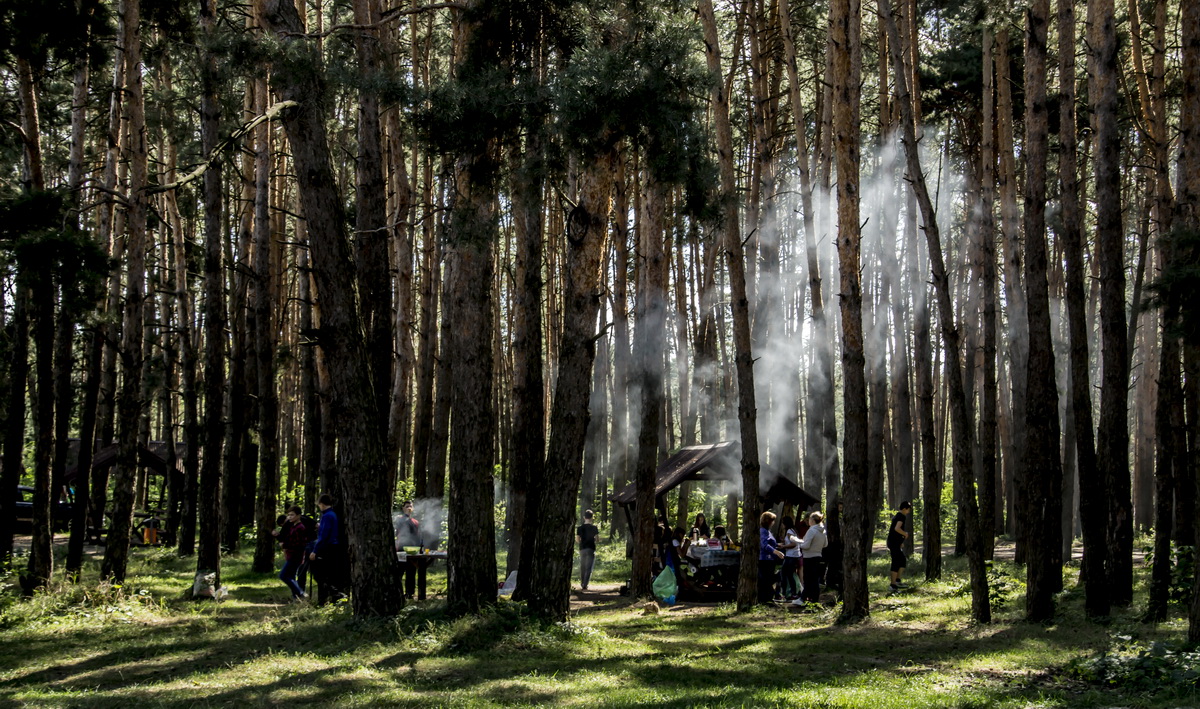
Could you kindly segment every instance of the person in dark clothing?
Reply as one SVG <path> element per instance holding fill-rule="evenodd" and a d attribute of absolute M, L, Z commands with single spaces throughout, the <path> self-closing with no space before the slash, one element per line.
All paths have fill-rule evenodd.
<path fill-rule="evenodd" d="M 579 543 L 580 555 L 580 578 L 582 590 L 588 590 L 591 576 L 594 567 L 597 538 L 599 533 L 598 528 L 594 523 L 594 512 L 589 509 L 583 513 L 583 522 L 577 530 L 577 539 Z"/>
<path fill-rule="evenodd" d="M 778 549 L 776 539 L 770 529 L 776 518 L 774 512 L 766 511 L 760 517 L 760 544 L 758 560 L 757 599 L 759 603 L 769 603 L 773 600 L 776 575 L 776 561 L 784 558 L 784 552 Z"/>
<path fill-rule="evenodd" d="M 323 605 L 331 599 L 335 601 L 345 597 L 343 568 L 345 560 L 344 544 L 339 519 L 333 508 L 333 501 L 330 495 L 323 493 L 317 501 L 321 512 L 317 538 L 312 544 L 308 558 L 312 567 L 312 572 L 318 584 L 318 605 Z"/>
<path fill-rule="evenodd" d="M 396 536 L 395 547 L 396 551 L 401 551 L 406 547 L 423 547 L 419 521 L 413 515 L 413 504 L 411 500 L 406 500 L 402 506 L 402 514 L 395 520 L 395 532 Z M 406 561 L 402 564 L 405 581 L 405 591 L 406 597 L 411 599 L 415 597 L 417 565 L 415 561 Z"/>
<path fill-rule="evenodd" d="M 890 580 L 890 590 L 895 591 L 904 586 L 901 579 L 907 560 L 903 548 L 904 542 L 909 536 L 907 529 L 907 515 L 912 512 L 912 504 L 907 500 L 901 502 L 898 511 L 892 518 L 886 543 L 891 555 Z"/>
<path fill-rule="evenodd" d="M 693 525 L 693 533 L 700 538 L 706 539 L 710 537 L 711 533 L 709 525 L 707 522 L 705 514 L 701 512 L 696 515 Z"/>
<path fill-rule="evenodd" d="M 282 547 L 285 559 L 284 564 L 279 574 L 279 578 L 291 592 L 293 601 L 305 600 L 307 596 L 302 587 L 296 580 L 296 575 L 304 560 L 304 550 L 307 543 L 307 531 L 302 519 L 302 512 L 299 507 L 293 506 L 288 509 L 280 529 L 275 533 Z"/>

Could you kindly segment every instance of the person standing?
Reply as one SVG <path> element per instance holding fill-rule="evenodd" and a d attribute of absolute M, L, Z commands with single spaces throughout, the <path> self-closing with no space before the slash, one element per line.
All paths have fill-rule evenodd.
<path fill-rule="evenodd" d="M 317 538 L 313 543 L 308 557 L 313 566 L 313 573 L 318 583 L 318 605 L 323 605 L 330 599 L 335 601 L 344 597 L 342 574 L 344 555 L 339 519 L 333 507 L 333 498 L 327 494 L 322 494 L 318 500 L 318 506 L 321 511 Z"/>
<path fill-rule="evenodd" d="M 803 566 L 804 576 L 804 587 L 801 602 L 820 602 L 820 583 L 824 570 L 823 552 L 828 543 L 828 537 L 823 520 L 823 515 L 819 512 L 814 512 L 809 515 L 809 527 L 800 545 L 804 556 Z"/>
<path fill-rule="evenodd" d="M 783 600 L 790 601 L 799 597 L 801 592 L 800 585 L 797 580 L 803 564 L 801 545 L 802 540 L 796 529 L 793 517 L 785 516 L 781 520 L 784 531 L 784 540 L 779 544 L 779 548 L 784 550 L 785 555 L 780 573 L 780 590 Z"/>
<path fill-rule="evenodd" d="M 891 556 L 890 579 L 889 589 L 894 592 L 905 585 L 902 581 L 902 577 L 907 561 L 903 548 L 904 543 L 910 534 L 907 529 L 907 515 L 912 512 L 912 504 L 906 500 L 901 502 L 898 511 L 892 518 L 886 543 Z"/>
<path fill-rule="evenodd" d="M 291 592 L 293 601 L 305 600 L 307 596 L 296 580 L 296 575 L 304 560 L 304 551 L 307 541 L 307 531 L 302 518 L 302 510 L 296 506 L 288 508 L 280 529 L 275 533 L 282 547 L 285 560 L 278 577 Z"/>
<path fill-rule="evenodd" d="M 598 528 L 594 523 L 594 512 L 589 509 L 583 513 L 583 522 L 577 530 L 577 540 L 579 544 L 580 562 L 580 578 L 582 590 L 587 592 L 594 565 L 597 539 L 599 532 Z"/>
<path fill-rule="evenodd" d="M 775 570 L 777 560 L 784 558 L 784 552 L 777 549 L 777 541 L 770 529 L 776 518 L 774 512 L 766 511 L 760 517 L 760 544 L 758 562 L 757 597 L 758 603 L 770 603 L 773 599 L 773 588 L 776 575 Z"/>
<path fill-rule="evenodd" d="M 395 520 L 395 551 L 402 551 L 406 547 L 423 547 L 423 542 L 419 522 L 413 515 L 413 504 L 411 500 L 405 500 L 402 505 L 401 515 Z M 402 570 L 405 580 L 405 596 L 410 599 L 415 598 L 416 583 L 417 561 L 406 560 L 402 565 Z"/>

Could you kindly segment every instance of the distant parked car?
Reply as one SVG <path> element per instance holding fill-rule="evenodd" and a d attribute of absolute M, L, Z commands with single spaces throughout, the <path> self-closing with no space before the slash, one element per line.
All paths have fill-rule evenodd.
<path fill-rule="evenodd" d="M 18 529 L 32 527 L 33 517 L 33 499 L 34 489 L 29 486 L 21 485 L 17 487 L 16 512 L 16 524 Z M 73 514 L 74 506 L 72 502 L 59 500 L 52 504 L 52 510 L 53 526 L 56 531 L 66 531 L 69 527 Z"/>

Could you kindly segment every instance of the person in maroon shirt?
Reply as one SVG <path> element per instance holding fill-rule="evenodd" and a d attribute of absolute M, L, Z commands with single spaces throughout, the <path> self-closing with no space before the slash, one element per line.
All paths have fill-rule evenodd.
<path fill-rule="evenodd" d="M 293 506 L 287 510 L 284 522 L 279 530 L 275 533 L 283 549 L 285 560 L 279 575 L 280 580 L 292 591 L 293 601 L 303 600 L 308 597 L 296 580 L 296 575 L 304 559 L 304 551 L 307 541 L 307 530 L 301 517 L 303 513 L 299 507 Z"/>

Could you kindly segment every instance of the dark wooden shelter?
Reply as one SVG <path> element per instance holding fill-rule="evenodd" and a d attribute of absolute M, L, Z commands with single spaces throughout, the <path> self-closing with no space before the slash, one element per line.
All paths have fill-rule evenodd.
<path fill-rule="evenodd" d="M 163 476 L 168 474 L 170 466 L 167 461 L 169 444 L 162 441 L 150 441 L 145 445 L 138 445 L 138 463 L 148 471 Z M 118 452 L 118 444 L 112 444 L 96 451 L 92 463 L 92 470 L 110 468 L 115 465 Z M 78 439 L 71 439 L 68 451 L 68 464 L 64 473 L 64 481 L 69 482 L 78 475 Z M 186 444 L 182 442 L 175 442 L 177 469 L 182 471 L 182 463 L 186 450 Z"/>
<path fill-rule="evenodd" d="M 681 448 L 658 467 L 655 491 L 655 507 L 666 513 L 665 497 L 672 489 L 687 481 L 737 481 L 740 485 L 740 445 L 736 440 Z M 776 469 L 764 463 L 760 471 L 760 500 L 763 507 L 771 507 L 781 503 L 790 504 L 797 509 L 805 509 L 817 503 L 818 499 L 801 488 Z M 636 500 L 636 486 L 631 482 L 612 497 L 613 501 L 625 507 L 630 525 L 635 517 L 632 513 Z"/>

